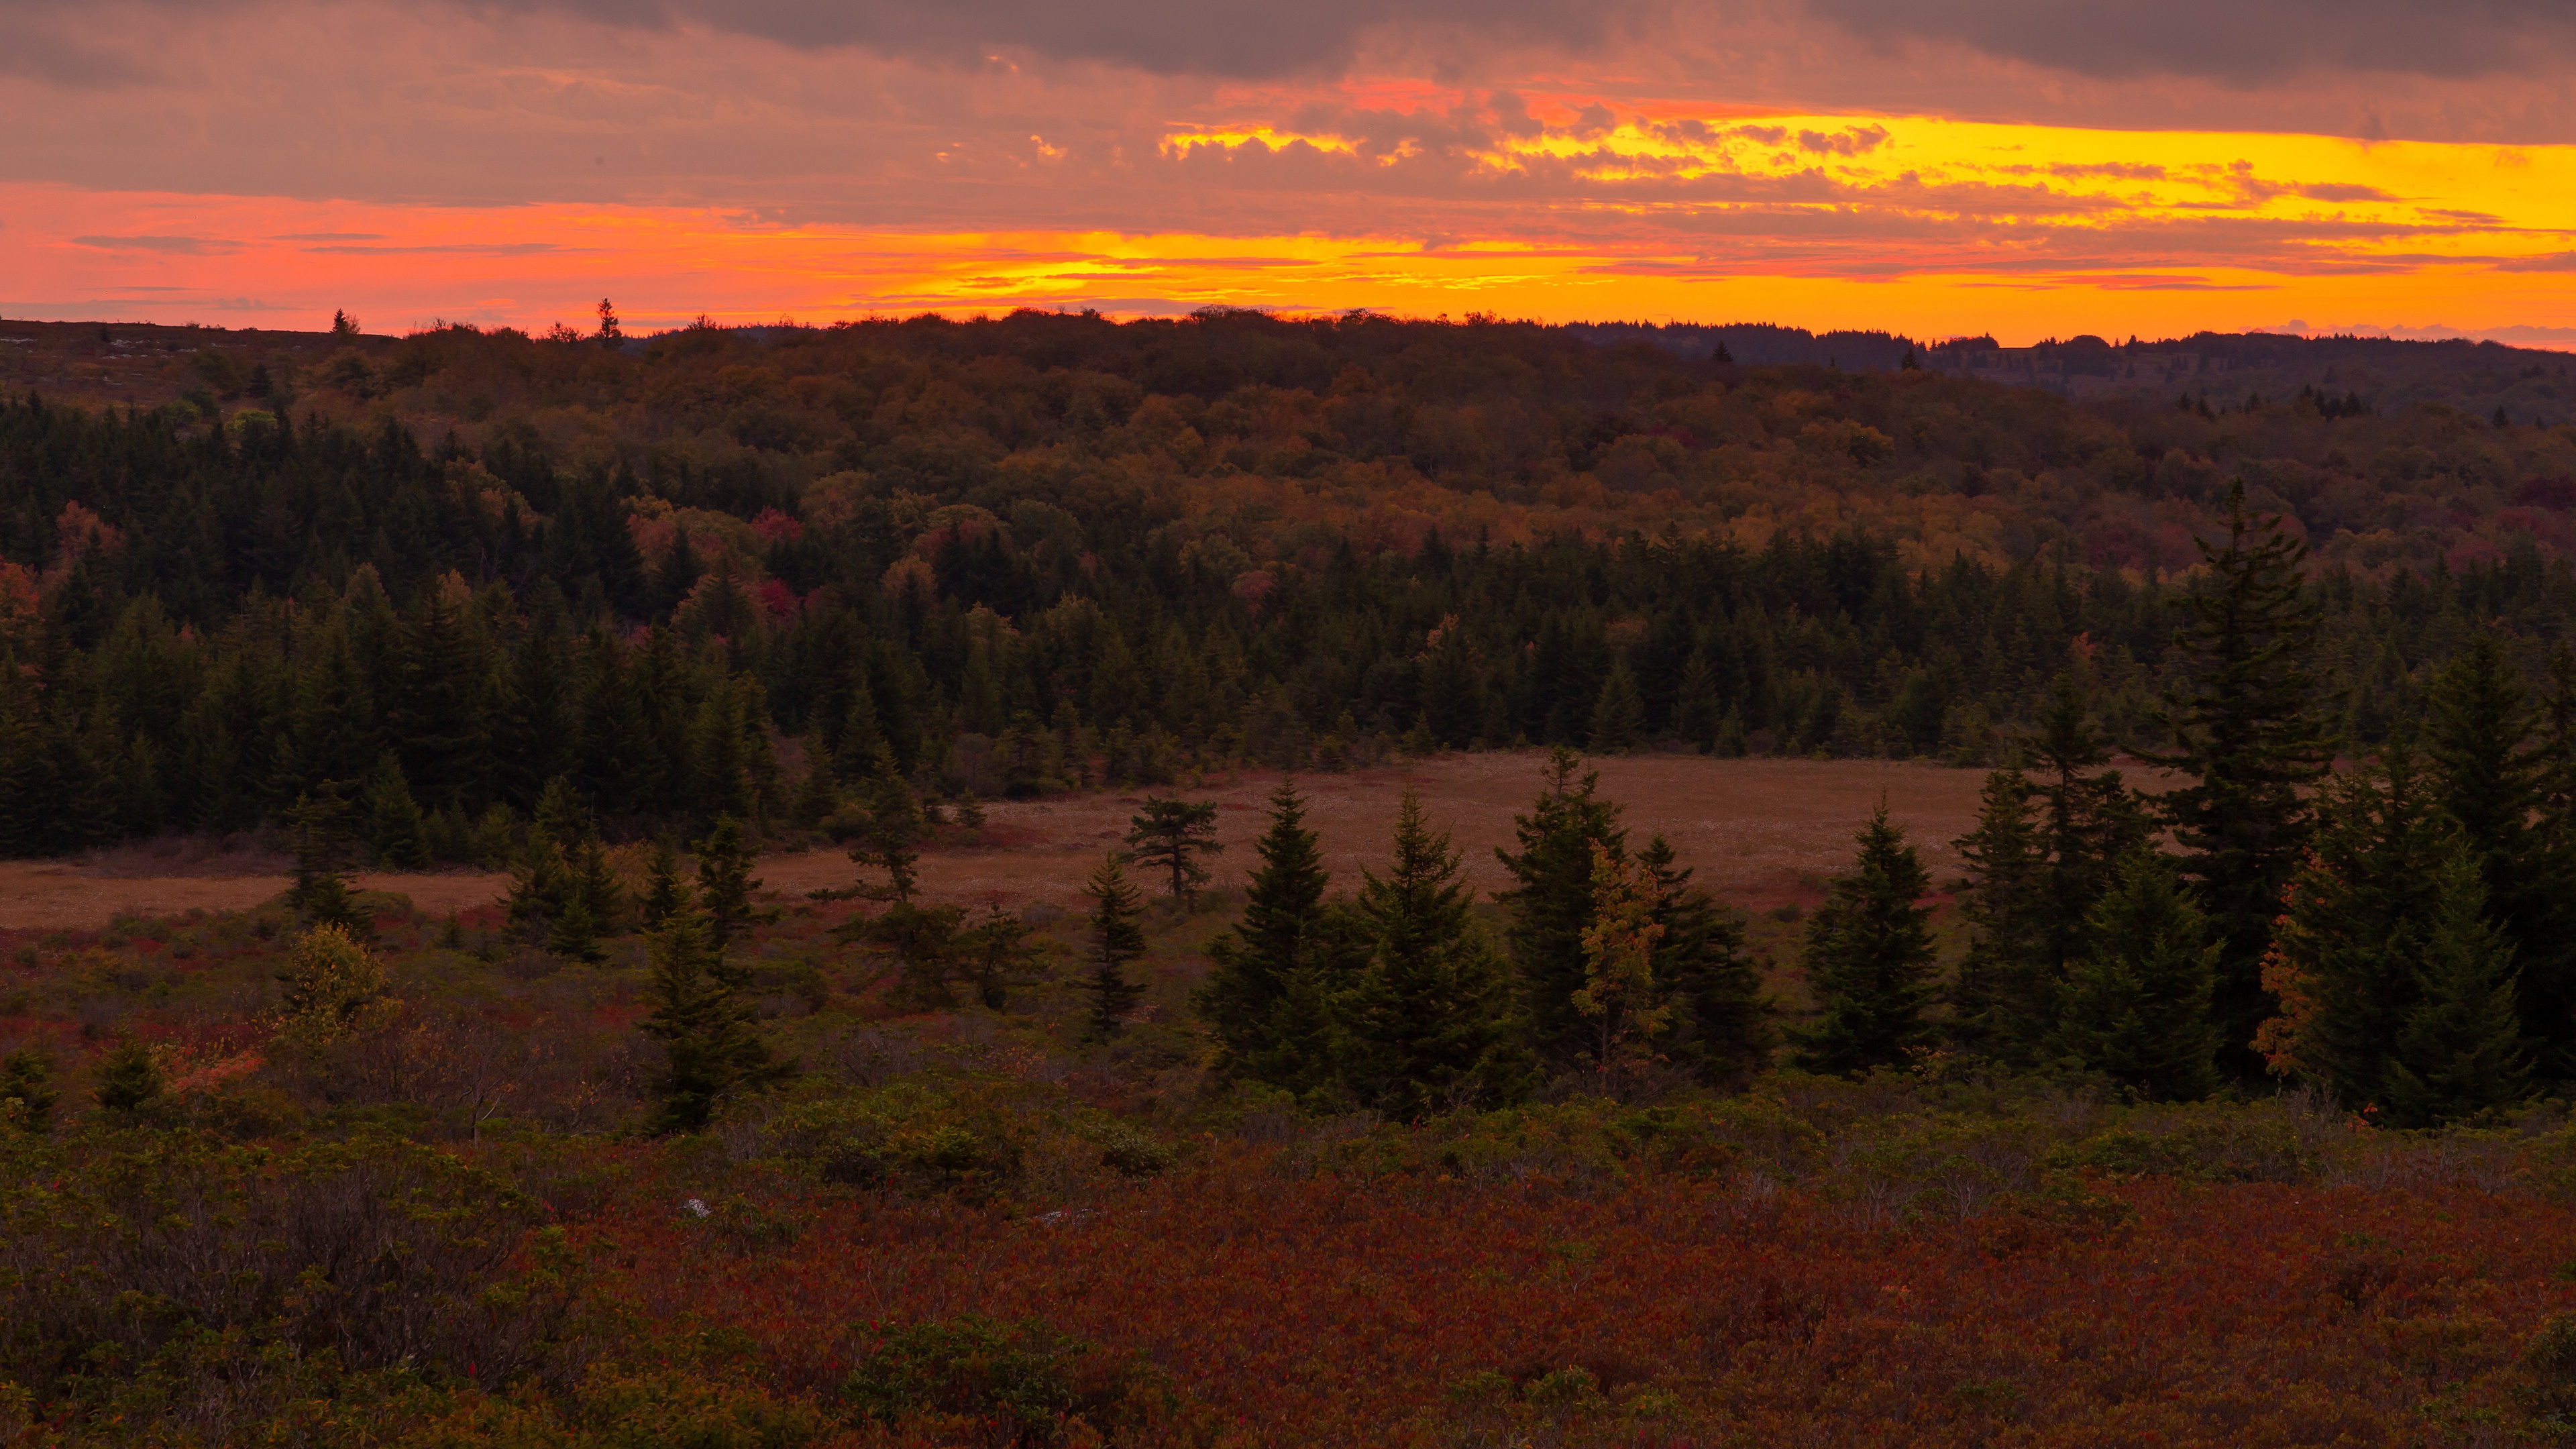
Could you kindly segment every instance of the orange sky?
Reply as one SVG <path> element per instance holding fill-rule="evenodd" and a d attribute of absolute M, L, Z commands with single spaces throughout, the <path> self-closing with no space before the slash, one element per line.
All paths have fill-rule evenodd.
<path fill-rule="evenodd" d="M 2457 332 L 2576 347 L 2576 110 L 2562 94 L 2571 28 L 2538 0 L 2362 1 L 2383 39 L 2316 42 L 2319 0 L 2250 0 L 2223 8 L 2234 43 L 2196 52 L 2167 34 L 2209 0 L 2104 6 L 2080 24 L 2036 0 L 1973 0 L 1899 10 L 1868 0 L 1809 0 L 1709 9 L 1409 0 L 1248 22 L 1180 0 L 1097 5 L 1082 26 L 1030 1 L 787 0 L 702 14 L 602 0 L 475 8 L 8 1 L 0 14 L 0 315 L 314 327 L 342 307 L 387 332 L 447 319 L 542 328 L 615 298 L 629 326 L 1083 305 L 1122 315 L 1224 305 L 1893 328 L 1921 336 L 2177 335 L 2202 328 Z"/>

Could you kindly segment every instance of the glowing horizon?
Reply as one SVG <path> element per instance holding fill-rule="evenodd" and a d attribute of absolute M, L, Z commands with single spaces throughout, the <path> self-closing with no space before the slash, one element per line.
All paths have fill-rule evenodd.
<path fill-rule="evenodd" d="M 237 140 L 298 104 L 171 72 L 97 79 L 0 74 L 0 112 L 22 123 L 18 155 L 0 159 L 0 316 L 318 327 L 340 308 L 387 332 L 447 322 L 584 328 L 604 295 L 636 331 L 683 324 L 1085 307 L 1123 318 L 1223 305 L 1290 311 L 1792 325 L 2004 340 L 2254 330 L 2484 336 L 2576 348 L 2576 110 L 2559 121 L 2513 87 L 2552 87 L 2554 71 L 2415 85 L 2422 134 L 2395 138 L 2304 128 L 2293 102 L 2342 104 L 2350 78 L 2293 69 L 2288 98 L 2190 77 L 2104 80 L 1981 53 L 1950 72 L 1882 44 L 1816 60 L 1812 16 L 1701 43 L 1773 48 L 1749 79 L 1710 81 L 1665 51 L 1536 10 L 1566 38 L 1427 62 L 1416 31 L 1352 30 L 1365 53 L 1339 74 L 1225 75 L 1261 59 L 1225 52 L 1164 74 L 1147 38 L 1128 62 L 1032 55 L 961 70 L 936 57 L 701 29 L 624 28 L 540 7 L 525 18 L 416 17 L 360 6 L 340 22 L 348 33 L 265 64 L 309 70 L 310 109 L 358 128 L 281 156 Z M 331 45 L 410 56 L 377 88 L 327 71 Z M 1874 88 L 1905 96 L 1899 108 L 1787 103 Z M 221 51 L 240 26 L 155 10 Z M 1999 78 L 2034 87 L 2020 117 L 1991 114 Z M 2483 88 L 2503 121 L 2444 123 Z"/>

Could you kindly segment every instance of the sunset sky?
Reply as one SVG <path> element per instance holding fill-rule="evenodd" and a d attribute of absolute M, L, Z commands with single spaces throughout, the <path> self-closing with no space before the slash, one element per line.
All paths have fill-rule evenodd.
<path fill-rule="evenodd" d="M 1327 0 L 1270 8 L 1186 0 L 493 0 L 481 4 L 208 0 L 0 1 L 0 316 L 317 328 L 344 307 L 377 332 L 447 321 L 584 326 L 605 294 L 635 331 L 707 314 L 723 322 L 1087 306 L 1126 316 L 1223 305 L 1892 328 L 1923 336 L 2173 336 L 2204 328 L 2474 335 L 2576 348 L 2576 4 L 2561 0 L 1781 0 L 1777 3 Z"/>

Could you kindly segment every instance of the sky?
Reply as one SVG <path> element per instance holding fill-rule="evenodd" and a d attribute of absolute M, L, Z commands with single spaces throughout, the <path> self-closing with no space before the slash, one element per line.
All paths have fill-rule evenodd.
<path fill-rule="evenodd" d="M 1047 307 L 1154 316 L 1214 305 L 1566 320 L 1742 321 L 2033 340 L 2247 330 L 2479 336 L 2576 349 L 2576 4 L 2554 0 L 1317 0 L 1270 7 L 1177 0 L 0 0 L 0 317 L 320 328 L 341 308 L 383 333 L 447 322 L 588 328 L 607 297 L 632 332 L 704 317 L 737 323 Z"/>

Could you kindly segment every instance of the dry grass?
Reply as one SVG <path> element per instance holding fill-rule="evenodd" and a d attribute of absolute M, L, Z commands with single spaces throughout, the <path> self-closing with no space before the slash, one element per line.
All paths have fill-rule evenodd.
<path fill-rule="evenodd" d="M 1652 756 L 1595 760 L 1606 796 L 1624 803 L 1633 834 L 1665 833 L 1702 882 L 1748 909 L 1817 899 L 1822 879 L 1847 860 L 1852 835 L 1880 801 L 1926 852 L 1937 882 L 1955 877 L 1959 861 L 1948 843 L 1972 826 L 1982 773 L 1915 763 Z M 274 897 L 287 885 L 284 858 L 241 842 L 170 840 L 75 859 L 0 864 L 0 928 L 94 928 L 121 912 L 158 915 L 248 908 Z M 1331 868 L 1345 885 L 1382 859 L 1403 790 L 1418 789 L 1436 826 L 1452 833 L 1476 886 L 1488 891 L 1506 884 L 1492 847 L 1511 844 L 1513 814 L 1527 809 L 1541 785 L 1542 754 L 1517 752 L 1442 757 L 1414 766 L 1302 778 Z M 937 849 L 923 861 L 923 882 L 933 898 L 1004 904 L 1071 901 L 1083 880 L 1124 832 L 1142 793 L 988 804 L 988 846 Z M 1273 775 L 1245 775 L 1168 793 L 1218 802 L 1225 853 L 1214 863 L 1217 885 L 1238 884 L 1249 869 Z M 421 910 L 437 914 L 489 904 L 507 887 L 500 873 L 448 873 L 363 875 L 363 888 L 403 893 Z M 837 849 L 770 856 L 761 867 L 767 887 L 786 896 L 851 882 L 855 870 Z"/>

